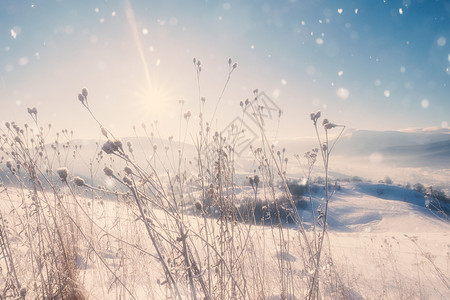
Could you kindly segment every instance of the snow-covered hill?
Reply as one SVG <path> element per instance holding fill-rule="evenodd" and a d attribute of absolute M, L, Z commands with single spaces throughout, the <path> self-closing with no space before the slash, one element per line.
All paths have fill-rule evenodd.
<path fill-rule="evenodd" d="M 341 182 L 340 187 L 332 197 L 329 205 L 328 230 L 322 262 L 323 272 L 331 277 L 322 280 L 336 281 L 325 286 L 337 288 L 335 291 L 327 291 L 325 295 L 339 295 L 348 299 L 450 299 L 449 281 L 450 267 L 450 223 L 440 214 L 427 208 L 427 199 L 423 194 L 399 186 L 361 182 Z M 95 242 L 97 253 L 103 257 L 102 263 L 84 262 L 79 267 L 83 285 L 89 298 L 102 299 L 114 297 L 120 292 L 120 286 L 113 286 L 108 278 L 107 266 L 125 275 L 130 270 L 130 283 L 137 299 L 164 298 L 164 288 L 156 282 L 162 276 L 158 261 L 142 254 L 155 252 L 137 218 L 131 204 L 118 201 L 96 201 L 93 216 L 96 224 L 102 228 L 99 235 L 109 234 L 122 237 L 120 241 Z M 236 223 L 236 231 L 243 226 L 254 247 L 261 247 L 261 240 L 265 246 L 254 251 L 261 254 L 257 261 L 264 263 L 268 270 L 275 270 L 266 273 L 264 281 L 269 283 L 266 292 L 273 296 L 269 299 L 279 299 L 279 292 L 276 288 L 278 278 L 278 226 L 246 226 Z M 289 252 L 284 254 L 295 277 L 299 280 L 303 279 L 302 248 L 298 242 L 296 226 L 289 226 L 283 232 L 289 236 Z M 9 188 L 8 196 L 4 193 L 0 208 L 8 224 L 15 224 L 14 215 L 9 212 L 21 209 L 20 190 Z M 191 231 L 197 231 L 203 219 L 199 214 L 187 214 L 183 219 Z M 300 210 L 308 235 L 312 237 L 311 209 Z M 18 234 L 12 231 L 11 251 L 18 256 L 23 249 Z M 319 188 L 312 195 L 314 210 L 323 202 L 324 190 Z M 236 190 L 238 197 L 252 195 L 252 187 L 241 187 Z M 124 238 L 132 245 L 139 245 L 147 252 L 125 247 Z M 85 210 L 90 211 L 89 199 L 78 199 Z M 162 221 L 166 218 L 161 210 L 155 210 L 154 217 Z M 27 260 L 21 260 L 16 267 L 20 270 L 27 270 Z M 261 187 L 257 197 L 263 197 L 265 190 Z M 300 299 L 304 296 L 299 290 L 294 299 Z M 211 226 L 219 226 L 215 220 L 211 220 Z M 79 223 L 89 231 L 89 224 Z M 125 261 L 126 269 L 119 269 Z M 83 254 L 85 245 L 80 248 Z"/>
<path fill-rule="evenodd" d="M 330 230 L 347 232 L 352 231 L 377 232 L 398 232 L 411 233 L 435 231 L 440 231 L 443 227 L 447 227 L 450 232 L 450 223 L 444 221 L 445 217 L 442 213 L 431 209 L 430 200 L 425 195 L 413 190 L 393 185 L 368 183 L 351 183 L 342 186 L 340 190 L 334 195 L 330 203 L 328 223 Z M 443 208 L 448 209 L 448 205 L 442 204 Z"/>

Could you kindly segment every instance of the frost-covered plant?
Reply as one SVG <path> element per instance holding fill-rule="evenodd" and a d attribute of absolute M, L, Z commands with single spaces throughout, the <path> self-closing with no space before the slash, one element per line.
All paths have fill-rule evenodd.
<path fill-rule="evenodd" d="M 11 206 L 12 224 L 3 224 L 5 230 L 1 235 L 3 240 L 2 247 L 2 254 L 9 259 L 8 268 L 9 276 L 14 275 L 5 281 L 7 285 L 0 297 L 24 298 L 28 296 L 40 299 L 50 299 L 55 298 L 64 299 L 71 298 L 84 299 L 84 294 L 77 267 L 78 243 L 78 236 L 73 227 L 74 222 L 78 222 L 77 217 L 69 207 L 68 200 L 61 192 L 61 184 L 67 183 L 69 172 L 67 168 L 62 165 L 63 161 L 68 161 L 67 152 L 67 144 L 59 144 L 59 132 L 54 143 L 47 147 L 45 139 L 47 133 L 38 121 L 36 108 L 29 108 L 28 112 L 32 118 L 36 129 L 26 124 L 22 127 L 13 122 L 6 124 L 6 131 L 2 131 L 0 138 L 0 151 L 7 157 L 6 170 L 1 170 L 5 180 L 5 186 L 2 192 L 2 196 L 9 200 Z M 9 234 L 19 241 L 19 246 L 11 247 L 6 243 Z M 22 250 L 26 249 L 25 257 L 20 259 Z M 16 198 L 20 199 L 19 203 L 12 201 Z M 23 260 L 27 261 L 26 266 L 22 266 Z M 63 131 L 63 135 L 67 135 L 67 131 Z"/>
<path fill-rule="evenodd" d="M 318 122 L 321 116 L 321 112 L 319 110 L 318 112 L 309 114 L 313 123 L 317 137 L 325 174 L 325 196 L 324 203 L 319 206 L 318 217 L 319 223 L 322 227 L 316 240 L 316 233 L 314 233 L 314 237 L 316 253 L 314 259 L 316 260 L 314 273 L 308 294 L 308 299 L 316 299 L 319 295 L 319 279 L 321 268 L 321 260 L 327 228 L 327 223 L 329 203 L 334 192 L 334 189 L 330 194 L 329 187 L 330 184 L 329 179 L 329 170 L 330 156 L 335 145 L 345 129 L 345 125 L 339 125 L 332 123 L 327 119 L 323 119 L 322 124 L 325 134 L 325 138 L 321 137 L 318 128 Z M 329 131 L 337 127 L 341 128 L 337 136 L 332 140 L 330 140 Z M 312 212 L 313 216 L 313 220 L 315 220 L 314 216 L 314 212 Z"/>

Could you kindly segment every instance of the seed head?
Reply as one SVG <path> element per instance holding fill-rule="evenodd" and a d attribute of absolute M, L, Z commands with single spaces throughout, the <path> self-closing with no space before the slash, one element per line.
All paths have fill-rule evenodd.
<path fill-rule="evenodd" d="M 20 291 L 20 295 L 22 299 L 25 299 L 27 293 L 27 289 L 25 288 L 21 288 Z"/>
<path fill-rule="evenodd" d="M 78 100 L 82 102 L 84 105 L 85 98 L 86 97 L 81 94 L 78 94 Z"/>
<path fill-rule="evenodd" d="M 114 174 L 113 170 L 107 166 L 105 166 L 104 171 L 105 175 L 109 176 L 107 177 L 112 177 Z"/>
<path fill-rule="evenodd" d="M 107 140 L 102 147 L 102 150 L 107 154 L 112 154 L 113 152 L 118 150 L 118 146 L 113 142 L 111 140 Z"/>
<path fill-rule="evenodd" d="M 133 172 L 131 168 L 127 166 L 124 168 L 124 170 L 127 175 L 131 175 Z"/>
<path fill-rule="evenodd" d="M 58 168 L 57 171 L 56 171 L 62 181 L 66 181 L 68 174 L 68 169 L 65 167 L 61 167 L 63 168 Z"/>
<path fill-rule="evenodd" d="M 336 125 L 332 123 L 328 123 L 324 124 L 324 126 L 325 130 L 328 130 L 333 128 L 337 126 Z"/>
<path fill-rule="evenodd" d="M 116 139 L 115 139 L 113 143 L 114 143 L 114 145 L 117 149 L 121 149 L 122 151 L 123 147 L 123 144 L 120 140 Z"/>
<path fill-rule="evenodd" d="M 82 94 L 85 98 L 86 97 L 88 96 L 88 92 L 87 88 L 83 87 L 85 88 L 82 88 Z"/>
<path fill-rule="evenodd" d="M 124 183 L 130 186 L 132 186 L 132 181 L 126 174 L 123 178 Z"/>
<path fill-rule="evenodd" d="M 131 153 L 133 153 L 132 143 L 129 141 L 127 143 L 128 151 Z"/>
<path fill-rule="evenodd" d="M 319 119 L 321 115 L 321 113 L 319 110 L 316 114 L 316 119 Z"/>
<path fill-rule="evenodd" d="M 317 121 L 320 117 L 321 116 L 321 112 L 319 111 L 315 113 L 310 113 L 310 117 L 311 119 L 314 123 L 315 126 L 317 122 Z"/>
<path fill-rule="evenodd" d="M 73 182 L 76 183 L 74 184 L 80 187 L 85 186 L 85 182 L 83 178 L 77 176 L 73 178 Z"/>
<path fill-rule="evenodd" d="M 101 131 L 104 137 L 105 136 L 107 139 L 108 137 L 108 133 L 106 129 L 102 126 L 101 127 Z"/>
<path fill-rule="evenodd" d="M 253 180 L 256 186 L 258 186 L 258 185 L 260 181 L 259 177 L 260 176 L 256 175 L 254 176 L 254 180 Z"/>
<path fill-rule="evenodd" d="M 195 208 L 199 211 L 202 211 L 203 210 L 202 203 L 198 200 L 197 199 L 194 203 Z"/>

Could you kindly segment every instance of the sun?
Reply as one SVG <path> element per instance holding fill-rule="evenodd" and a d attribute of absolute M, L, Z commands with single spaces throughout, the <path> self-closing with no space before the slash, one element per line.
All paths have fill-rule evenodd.
<path fill-rule="evenodd" d="M 148 119 L 162 119 L 167 117 L 170 113 L 170 108 L 174 102 L 173 97 L 173 89 L 166 84 L 161 82 L 154 82 L 150 84 L 143 85 L 136 89 L 134 94 L 135 104 L 135 111 L 137 111 L 141 118 Z"/>

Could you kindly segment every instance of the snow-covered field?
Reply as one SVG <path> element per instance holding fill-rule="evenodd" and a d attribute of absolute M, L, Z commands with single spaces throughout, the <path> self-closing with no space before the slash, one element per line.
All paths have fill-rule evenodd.
<path fill-rule="evenodd" d="M 358 295 L 366 299 L 449 299 L 450 289 L 448 278 L 450 274 L 450 223 L 440 218 L 425 207 L 426 201 L 423 194 L 399 187 L 380 184 L 361 183 L 345 186 L 332 200 L 329 216 L 331 253 L 343 277 Z"/>
<path fill-rule="evenodd" d="M 327 298 L 370 299 L 450 299 L 450 223 L 439 214 L 426 208 L 427 201 L 423 194 L 394 185 L 349 182 L 343 183 L 330 202 L 328 221 L 329 226 L 322 265 L 324 274 L 332 274 L 324 288 L 333 289 L 322 293 Z M 84 293 L 91 299 L 157 299 L 166 297 L 166 286 L 160 283 L 164 277 L 153 247 L 146 235 L 143 224 L 136 215 L 135 205 L 131 202 L 104 200 L 94 200 L 94 225 L 89 224 L 87 216 L 80 208 L 84 208 L 88 215 L 92 213 L 90 199 L 81 197 L 77 200 L 80 205 L 76 216 L 87 239 L 79 238 L 77 265 Z M 21 211 L 21 190 L 10 188 L 2 192 L 1 211 L 22 286 L 27 288 L 30 299 L 37 296 L 33 294 L 33 278 L 30 273 L 27 249 L 21 234 L 13 229 L 19 225 L 16 213 Z M 279 282 L 277 237 L 273 228 L 269 226 L 255 226 L 249 227 L 245 224 L 235 224 L 236 228 L 249 229 L 250 245 L 255 248 L 253 253 L 263 255 L 255 259 L 266 266 L 262 282 L 266 283 L 263 294 L 272 299 L 280 299 Z M 302 254 L 296 238 L 297 229 L 291 226 L 283 231 L 290 236 L 289 252 L 284 254 L 298 280 L 302 281 Z M 184 221 L 192 232 L 198 231 L 201 217 L 197 215 L 184 215 Z M 300 211 L 306 229 L 311 232 L 310 208 Z M 324 195 L 319 191 L 311 196 L 315 210 L 321 202 Z M 299 289 L 292 299 L 303 299 L 305 291 Z M 155 217 L 163 219 L 165 214 L 155 209 Z M 250 188 L 241 188 L 238 193 L 252 193 Z M 249 263 L 248 273 L 257 267 Z"/>

